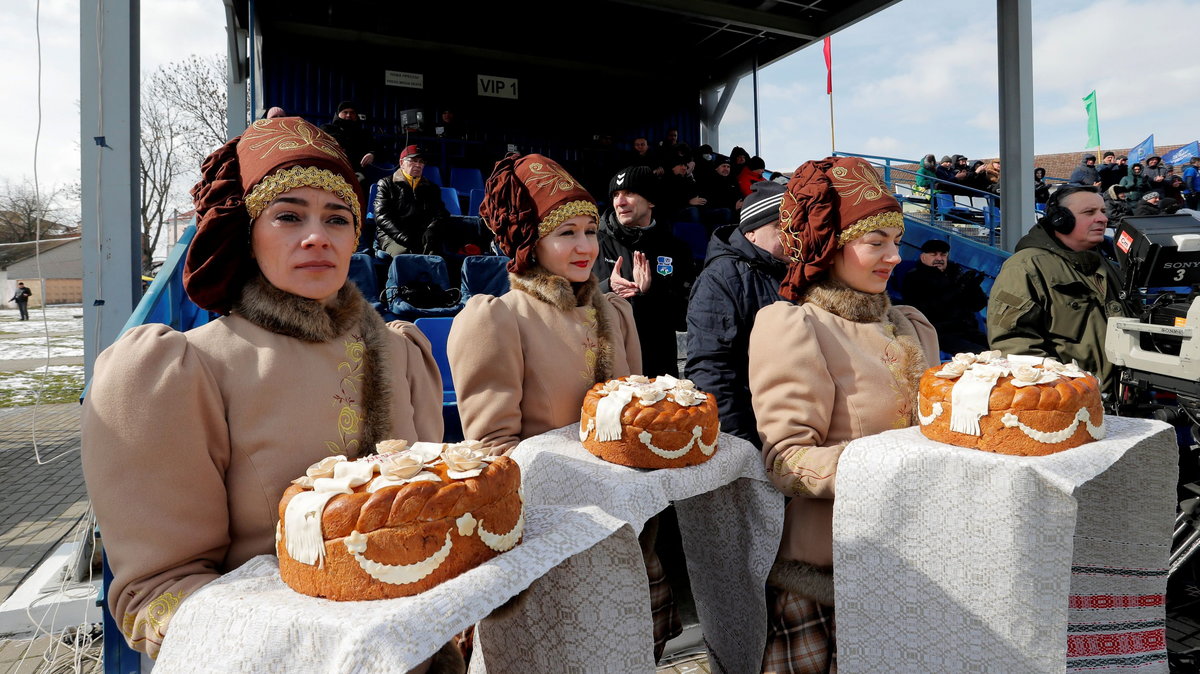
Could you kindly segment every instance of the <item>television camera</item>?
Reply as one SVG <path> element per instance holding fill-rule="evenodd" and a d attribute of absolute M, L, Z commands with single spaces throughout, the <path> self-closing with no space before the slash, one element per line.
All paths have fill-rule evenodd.
<path fill-rule="evenodd" d="M 1180 427 L 1180 509 L 1174 531 L 1169 570 L 1172 577 L 1200 548 L 1200 464 L 1197 460 L 1197 447 L 1200 443 L 1200 221 L 1186 214 L 1124 218 L 1115 233 L 1114 248 L 1122 279 L 1121 295 L 1133 316 L 1128 318 L 1109 318 L 1104 350 L 1110 362 L 1119 368 L 1119 388 L 1114 411 L 1121 416 L 1151 416 Z"/>

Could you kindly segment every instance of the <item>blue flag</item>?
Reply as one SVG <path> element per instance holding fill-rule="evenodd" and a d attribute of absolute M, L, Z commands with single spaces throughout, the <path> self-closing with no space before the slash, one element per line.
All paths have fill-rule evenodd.
<path fill-rule="evenodd" d="M 1148 157 L 1153 155 L 1154 151 L 1154 137 L 1152 133 L 1148 138 L 1130 150 L 1128 157 L 1128 163 L 1131 167 L 1135 163 L 1141 162 Z"/>
<path fill-rule="evenodd" d="M 1163 156 L 1163 163 L 1169 165 L 1179 165 L 1188 163 L 1192 157 L 1200 156 L 1200 141 L 1193 141 L 1193 142 L 1172 151 Z"/>

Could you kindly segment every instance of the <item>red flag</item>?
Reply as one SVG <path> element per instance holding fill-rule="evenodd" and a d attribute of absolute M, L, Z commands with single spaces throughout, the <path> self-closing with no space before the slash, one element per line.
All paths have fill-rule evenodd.
<path fill-rule="evenodd" d="M 827 69 L 827 94 L 832 94 L 832 69 L 831 46 L 831 37 L 824 37 L 823 50 L 825 62 Z"/>

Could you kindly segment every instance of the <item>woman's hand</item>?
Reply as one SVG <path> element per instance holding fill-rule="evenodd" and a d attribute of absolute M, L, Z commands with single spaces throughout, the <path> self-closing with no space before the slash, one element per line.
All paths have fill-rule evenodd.
<path fill-rule="evenodd" d="M 638 284 L 634 281 L 632 282 L 623 278 L 620 271 L 623 263 L 623 257 L 619 256 L 615 262 L 609 280 L 611 289 L 621 297 L 625 299 L 628 299 L 637 295 L 639 290 Z M 634 260 L 634 277 L 637 278 L 637 256 L 642 254 L 635 251 Z"/>

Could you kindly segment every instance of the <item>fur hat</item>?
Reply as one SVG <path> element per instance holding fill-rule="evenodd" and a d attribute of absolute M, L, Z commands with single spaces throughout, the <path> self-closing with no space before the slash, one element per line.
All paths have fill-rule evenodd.
<path fill-rule="evenodd" d="M 610 181 L 608 194 L 611 195 L 618 191 L 626 191 L 639 194 L 653 205 L 658 204 L 658 193 L 660 180 L 649 167 L 641 166 L 636 166 L 623 169 L 614 175 Z"/>
<path fill-rule="evenodd" d="M 763 181 L 753 184 L 751 193 L 745 198 L 740 214 L 739 230 L 746 233 L 779 221 L 779 211 L 786 189 L 784 185 L 769 181 Z"/>
<path fill-rule="evenodd" d="M 780 293 L 786 299 L 798 302 L 805 287 L 824 276 L 832 265 L 837 250 L 845 244 L 874 230 L 889 227 L 905 229 L 900 205 L 883 184 L 872 166 L 860 158 L 848 157 L 828 157 L 818 161 L 810 161 L 798 167 L 788 184 L 780 210 L 781 239 L 791 259 L 788 271 L 780 287 Z"/>
<path fill-rule="evenodd" d="M 508 156 L 497 163 L 485 185 L 485 195 L 480 207 L 480 216 L 495 235 L 497 243 L 510 260 L 507 265 L 508 271 L 523 275 L 535 266 L 534 251 L 538 239 L 550 233 L 565 221 L 579 215 L 589 215 L 598 220 L 598 210 L 589 193 L 557 163 L 543 155 L 533 154 L 522 156 Z"/>
<path fill-rule="evenodd" d="M 242 287 L 258 268 L 251 255 L 249 231 L 253 221 L 279 194 L 301 187 L 314 187 L 328 191 L 348 203 L 353 214 L 356 238 L 361 230 L 364 199 L 360 185 L 342 149 L 333 137 L 297 116 L 257 120 L 243 133 L 212 153 L 202 164 L 200 181 L 190 190 L 196 209 L 197 231 L 187 253 L 183 277 L 184 288 L 193 302 L 203 308 L 226 315 L 240 295 Z"/>

